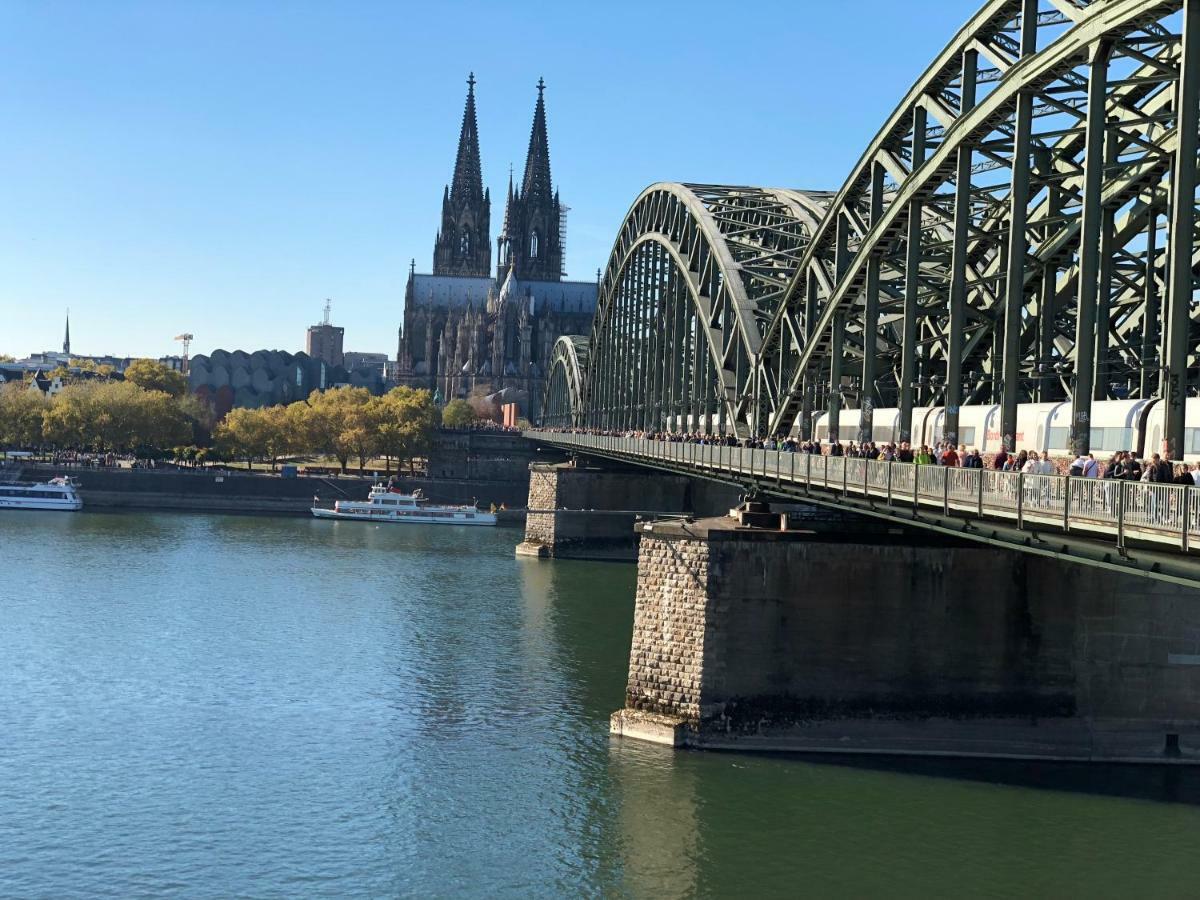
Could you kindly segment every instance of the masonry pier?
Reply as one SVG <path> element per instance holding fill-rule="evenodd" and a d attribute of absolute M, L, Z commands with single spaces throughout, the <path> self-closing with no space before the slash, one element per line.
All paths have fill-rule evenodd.
<path fill-rule="evenodd" d="M 990 547 L 908 535 L 896 529 L 863 533 L 835 527 L 752 528 L 728 517 L 698 521 L 644 523 L 641 534 L 635 620 L 625 708 L 612 715 L 613 733 L 670 744 L 724 749 L 1007 757 L 1152 762 L 1200 762 L 1200 592 L 1190 588 Z"/>
<path fill-rule="evenodd" d="M 639 534 L 632 526 L 639 515 L 671 514 L 686 515 L 709 515 L 728 510 L 738 502 L 739 490 L 734 486 L 618 464 L 603 467 L 570 463 L 531 463 L 525 537 L 517 549 L 517 555 L 560 558 L 636 560 Z"/>

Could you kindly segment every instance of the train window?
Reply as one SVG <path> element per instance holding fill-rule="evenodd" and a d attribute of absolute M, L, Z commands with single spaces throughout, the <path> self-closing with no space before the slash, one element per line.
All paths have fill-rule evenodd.
<path fill-rule="evenodd" d="M 1070 446 L 1070 429 L 1066 427 L 1051 427 L 1049 430 L 1049 447 L 1057 449 L 1066 448 Z"/>
<path fill-rule="evenodd" d="M 818 425 L 815 430 L 815 436 L 816 440 L 821 441 L 827 439 L 828 435 L 828 427 L 823 425 Z"/>
<path fill-rule="evenodd" d="M 877 442 L 891 442 L 894 438 L 894 428 L 890 426 L 875 426 L 872 430 L 872 439 Z"/>
<path fill-rule="evenodd" d="M 975 438 L 975 427 L 971 426 L 960 428 L 959 439 L 960 444 L 969 445 L 974 444 Z"/>
<path fill-rule="evenodd" d="M 1200 453 L 1200 429 L 1193 428 L 1191 429 L 1185 429 L 1185 442 L 1186 452 L 1194 454 Z"/>

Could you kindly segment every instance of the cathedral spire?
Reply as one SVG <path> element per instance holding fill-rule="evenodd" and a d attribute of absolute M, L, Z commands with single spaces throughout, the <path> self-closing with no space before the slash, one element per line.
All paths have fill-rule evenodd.
<path fill-rule="evenodd" d="M 472 71 L 468 79 L 468 91 L 461 128 L 455 167 L 450 193 L 455 200 L 478 201 L 483 195 L 480 154 L 474 90 L 475 80 Z"/>
<path fill-rule="evenodd" d="M 550 200 L 552 195 L 549 153 L 544 100 L 545 81 L 540 77 L 537 86 L 538 93 L 530 139 L 522 188 L 522 197 L 528 200 L 536 198 Z"/>
<path fill-rule="evenodd" d="M 490 193 L 483 191 L 474 88 L 476 83 L 472 72 L 467 80 L 468 90 L 461 127 L 453 179 L 444 192 L 442 207 L 442 226 L 435 241 L 434 260 L 434 275 L 487 277 L 491 263 L 490 230 Z"/>
<path fill-rule="evenodd" d="M 63 354 L 69 357 L 70 353 L 70 339 L 69 316 L 69 307 L 66 313 L 66 318 L 63 348 Z"/>

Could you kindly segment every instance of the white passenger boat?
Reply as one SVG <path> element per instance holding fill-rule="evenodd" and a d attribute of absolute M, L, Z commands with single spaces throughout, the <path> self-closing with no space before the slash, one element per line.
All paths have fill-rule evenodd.
<path fill-rule="evenodd" d="M 78 489 L 78 483 L 70 477 L 56 477 L 45 483 L 7 482 L 0 482 L 0 509 L 14 509 L 76 511 L 81 509 L 83 505 Z"/>
<path fill-rule="evenodd" d="M 381 523 L 436 524 L 459 525 L 496 525 L 497 517 L 494 513 L 481 511 L 472 505 L 438 505 L 427 500 L 418 489 L 412 494 L 402 493 L 382 485 L 376 485 L 371 488 L 367 501 L 336 501 L 333 508 L 311 507 L 311 513 L 318 518 L 369 521 Z"/>

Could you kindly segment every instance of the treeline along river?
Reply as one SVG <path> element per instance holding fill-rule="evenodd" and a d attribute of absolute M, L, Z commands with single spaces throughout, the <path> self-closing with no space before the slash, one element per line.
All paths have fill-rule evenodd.
<path fill-rule="evenodd" d="M 622 704 L 636 574 L 632 565 L 513 559 L 515 532 L 503 529 L 408 528 L 289 519 L 168 514 L 0 512 L 0 897 L 699 896 L 1195 896 L 1200 872 L 1200 782 L 1191 770 L 928 763 L 856 763 L 671 751 L 608 738 L 607 715 Z"/>

